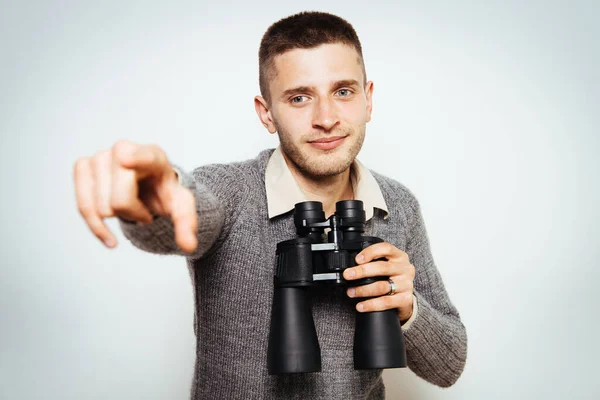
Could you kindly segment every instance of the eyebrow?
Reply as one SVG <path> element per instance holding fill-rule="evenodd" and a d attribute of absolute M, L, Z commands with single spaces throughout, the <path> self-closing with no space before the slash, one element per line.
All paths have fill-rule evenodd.
<path fill-rule="evenodd" d="M 347 80 L 342 80 L 335 82 L 336 83 L 332 86 L 336 89 L 340 88 L 341 87 L 355 86 L 359 86 L 359 82 L 357 80 L 351 79 L 345 79 Z"/>
<path fill-rule="evenodd" d="M 284 91 L 280 97 L 285 98 L 301 93 L 306 93 L 315 92 L 314 87 L 306 86 L 299 86 L 297 87 L 291 88 Z M 354 79 L 347 79 L 334 82 L 332 86 L 335 89 L 339 89 L 340 87 L 351 86 L 359 86 L 359 82 Z"/>
<path fill-rule="evenodd" d="M 284 98 L 300 93 L 304 93 L 311 92 L 314 90 L 312 87 L 306 86 L 299 86 L 294 88 L 288 89 L 283 92 L 281 97 Z"/>

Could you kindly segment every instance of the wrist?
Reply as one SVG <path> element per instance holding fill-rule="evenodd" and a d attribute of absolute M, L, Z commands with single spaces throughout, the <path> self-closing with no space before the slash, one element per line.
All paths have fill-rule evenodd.
<path fill-rule="evenodd" d="M 401 325 L 401 329 L 404 331 L 408 329 L 410 329 L 409 328 L 416 318 L 418 314 L 418 304 L 416 296 L 413 294 L 412 312 L 411 313 L 410 317 L 405 320 L 406 321 L 400 320 Z"/>

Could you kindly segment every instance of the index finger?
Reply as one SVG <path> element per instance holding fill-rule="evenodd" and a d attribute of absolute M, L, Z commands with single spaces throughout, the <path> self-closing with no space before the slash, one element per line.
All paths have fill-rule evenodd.
<path fill-rule="evenodd" d="M 165 154 L 158 146 L 152 145 L 142 145 L 135 148 L 124 146 L 120 149 L 117 149 L 118 157 L 120 165 L 126 168 L 136 170 L 136 171 L 139 180 L 150 176 L 159 176 L 170 170 L 168 161 Z"/>
<path fill-rule="evenodd" d="M 400 259 L 408 255 L 403 251 L 387 242 L 381 242 L 369 246 L 361 251 L 356 257 L 356 261 L 358 264 L 362 264 L 370 262 L 377 259 L 384 258 L 388 260 Z"/>

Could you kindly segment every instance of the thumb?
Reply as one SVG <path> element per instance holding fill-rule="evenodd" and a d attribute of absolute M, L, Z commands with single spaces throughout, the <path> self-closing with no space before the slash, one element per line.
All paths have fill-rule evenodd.
<path fill-rule="evenodd" d="M 196 206 L 194 196 L 190 190 L 178 184 L 171 185 L 171 200 L 166 211 L 172 220 L 174 225 L 175 237 L 175 241 L 180 248 L 189 253 L 193 252 L 197 247 L 198 242 L 197 238 L 198 220 Z"/>

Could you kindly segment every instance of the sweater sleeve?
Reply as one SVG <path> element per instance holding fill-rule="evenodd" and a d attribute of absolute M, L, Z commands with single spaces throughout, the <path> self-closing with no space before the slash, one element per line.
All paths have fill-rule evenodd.
<path fill-rule="evenodd" d="M 415 319 L 404 332 L 409 367 L 417 375 L 429 382 L 442 387 L 448 387 L 454 384 L 462 373 L 466 362 L 467 352 L 467 339 L 466 330 L 460 319 L 459 313 L 451 302 L 445 289 L 440 275 L 434 263 L 424 223 L 417 200 L 413 198 L 408 217 L 408 230 L 407 253 L 416 270 L 416 275 L 414 283 L 414 292 L 418 306 L 418 312 Z"/>
<path fill-rule="evenodd" d="M 163 216 L 156 216 L 151 224 L 142 224 L 120 220 L 121 228 L 126 238 L 130 240 L 133 245 L 148 252 L 159 254 L 176 254 L 195 258 L 199 258 L 209 250 L 220 235 L 224 222 L 224 211 L 221 203 L 213 193 L 203 184 L 194 178 L 194 175 L 184 172 L 179 168 L 175 167 L 180 183 L 194 194 L 196 208 L 198 219 L 198 229 L 197 233 L 198 245 L 195 251 L 191 254 L 186 253 L 178 247 L 175 241 L 174 227 L 170 218 Z"/>

